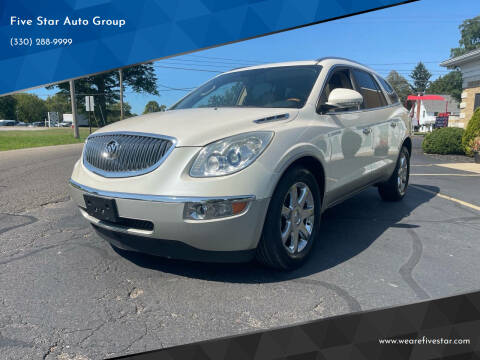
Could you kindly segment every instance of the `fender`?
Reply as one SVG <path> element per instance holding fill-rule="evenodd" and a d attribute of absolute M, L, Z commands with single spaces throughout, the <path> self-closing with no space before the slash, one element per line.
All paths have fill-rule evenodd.
<path fill-rule="evenodd" d="M 322 171 L 325 177 L 325 167 L 326 163 L 325 159 L 325 155 L 323 151 L 317 147 L 311 144 L 307 143 L 299 143 L 286 150 L 284 154 L 282 154 L 281 159 L 276 165 L 273 174 L 272 173 L 274 186 L 271 187 L 269 196 L 270 195 L 271 197 L 278 183 L 285 172 L 293 163 L 302 158 L 306 157 L 310 157 L 314 158 L 319 161 L 322 167 Z M 326 178 L 323 178 L 324 184 L 326 184 Z"/>

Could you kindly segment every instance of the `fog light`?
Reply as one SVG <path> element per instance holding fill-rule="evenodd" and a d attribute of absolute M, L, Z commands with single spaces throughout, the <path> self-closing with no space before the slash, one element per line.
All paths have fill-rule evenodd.
<path fill-rule="evenodd" d="M 184 219 L 204 220 L 220 218 L 237 215 L 243 213 L 247 209 L 250 199 L 246 200 L 245 199 L 219 200 L 212 200 L 196 202 L 189 202 L 185 204 L 184 211 Z"/>
<path fill-rule="evenodd" d="M 207 207 L 205 204 L 197 204 L 196 203 L 194 212 L 197 218 L 200 219 L 204 219 L 207 213 L 208 208 Z"/>

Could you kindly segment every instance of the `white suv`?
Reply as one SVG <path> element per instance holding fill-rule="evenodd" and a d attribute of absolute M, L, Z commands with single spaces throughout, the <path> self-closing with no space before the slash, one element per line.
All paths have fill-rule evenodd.
<path fill-rule="evenodd" d="M 388 201 L 402 200 L 408 187 L 411 145 L 408 115 L 391 86 L 380 76 L 361 64 L 341 58 L 327 58 L 314 61 L 302 61 L 264 65 L 232 70 L 214 78 L 187 95 L 167 111 L 144 115 L 109 125 L 89 136 L 81 158 L 75 165 L 71 179 L 71 194 L 86 219 L 91 222 L 97 233 L 118 248 L 149 253 L 167 257 L 220 262 L 258 260 L 266 265 L 282 269 L 293 269 L 305 261 L 316 241 L 321 241 L 320 220 L 323 211 L 372 185 L 377 186 L 381 197 Z"/>

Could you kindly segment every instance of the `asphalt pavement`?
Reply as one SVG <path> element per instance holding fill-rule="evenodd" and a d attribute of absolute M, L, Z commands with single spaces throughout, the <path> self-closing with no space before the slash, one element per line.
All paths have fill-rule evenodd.
<path fill-rule="evenodd" d="M 0 153 L 0 352 L 5 359 L 98 359 L 285 325 L 363 310 L 403 304 L 480 289 L 480 248 L 478 244 L 480 229 L 480 174 L 438 165 L 471 162 L 467 157 L 424 156 L 419 147 L 420 139 L 415 138 L 412 165 L 411 187 L 404 201 L 397 203 L 382 203 L 374 187 L 327 211 L 322 218 L 321 240 L 305 267 L 290 273 L 272 271 L 253 264 L 221 265 L 168 260 L 145 255 L 117 252 L 93 233 L 68 196 L 67 183 L 74 161 L 80 156 L 81 146 L 71 145 Z"/>

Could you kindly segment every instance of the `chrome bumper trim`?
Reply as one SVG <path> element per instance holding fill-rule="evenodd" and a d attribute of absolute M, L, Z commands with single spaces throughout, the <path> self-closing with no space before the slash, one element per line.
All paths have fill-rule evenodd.
<path fill-rule="evenodd" d="M 150 236 L 155 233 L 152 231 L 133 228 L 107 223 L 103 221 L 91 216 L 84 210 L 80 207 L 80 211 L 83 217 L 90 222 L 99 227 L 112 231 L 142 236 Z"/>
<path fill-rule="evenodd" d="M 132 200 L 156 202 L 173 203 L 200 202 L 234 201 L 244 201 L 248 200 L 252 201 L 256 199 L 254 195 L 210 197 L 200 197 L 178 196 L 149 195 L 143 194 L 127 193 L 98 190 L 81 184 L 71 179 L 69 181 L 71 186 L 75 188 L 90 194 L 95 195 L 112 198 L 127 199 Z"/>

